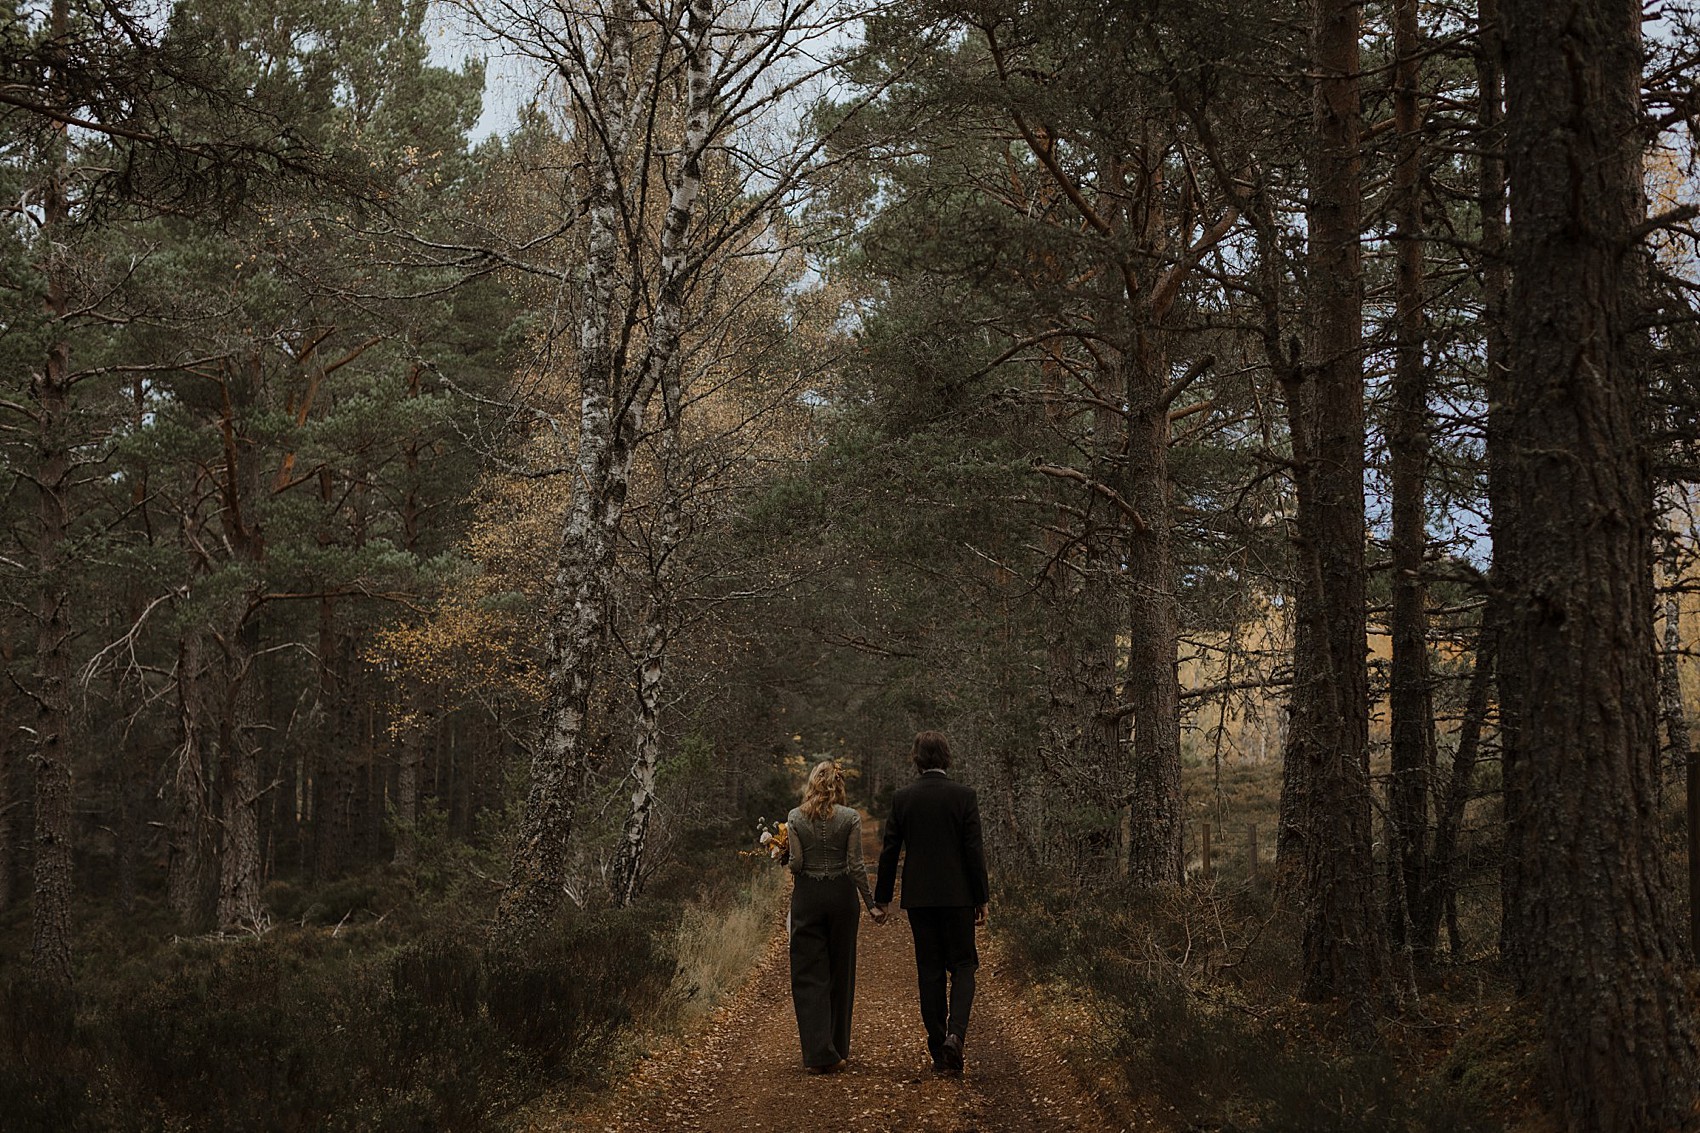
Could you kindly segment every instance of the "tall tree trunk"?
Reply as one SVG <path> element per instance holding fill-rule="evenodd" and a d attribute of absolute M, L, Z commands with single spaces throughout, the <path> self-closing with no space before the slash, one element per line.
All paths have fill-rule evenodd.
<path fill-rule="evenodd" d="M 1304 868 L 1306 835 L 1304 824 L 1309 786 L 1308 768 L 1301 745 L 1310 733 L 1317 704 L 1312 691 L 1315 681 L 1323 678 L 1305 668 L 1320 661 L 1320 650 L 1312 641 L 1320 629 L 1321 611 L 1308 585 L 1309 567 L 1302 550 L 1303 531 L 1295 527 L 1294 599 L 1287 617 L 1292 637 L 1293 683 L 1286 715 L 1278 718 L 1275 730 L 1282 757 L 1276 838 L 1276 889 L 1284 894 L 1300 894 Z M 1286 331 L 1282 297 L 1287 268 L 1281 233 L 1265 192 L 1261 189 L 1247 197 L 1247 211 L 1257 235 L 1261 322 L 1260 335 L 1264 357 L 1285 399 L 1293 454 L 1292 471 L 1297 510 L 1303 516 L 1310 505 L 1311 402 L 1314 391 L 1305 378 L 1305 369 L 1297 338 Z"/>
<path fill-rule="evenodd" d="M 1417 0 L 1396 0 L 1394 11 L 1394 117 L 1398 140 L 1393 184 L 1397 258 L 1395 286 L 1396 354 L 1387 435 L 1391 506 L 1391 725 L 1387 820 L 1389 831 L 1387 918 L 1391 945 L 1419 953 L 1411 928 L 1414 908 L 1426 889 L 1429 778 L 1436 754 L 1427 631 L 1426 589 L 1421 578 L 1427 547 L 1425 492 L 1429 442 L 1425 320 L 1423 223 L 1421 190 L 1422 120 L 1419 99 L 1421 71 Z"/>
<path fill-rule="evenodd" d="M 1510 182 L 1512 281 L 1503 435 L 1506 451 L 1503 532 L 1517 568 L 1508 586 L 1502 668 L 1521 677 L 1501 695 L 1514 701 L 1522 748 L 1514 767 L 1528 831 L 1513 852 L 1540 854 L 1520 862 L 1525 978 L 1541 999 L 1552 1086 L 1572 1133 L 1700 1130 L 1700 1059 L 1685 950 L 1674 917 L 1653 797 L 1659 755 L 1652 591 L 1652 493 L 1645 414 L 1642 224 L 1641 8 L 1623 0 L 1505 0 L 1507 164 Z"/>
<path fill-rule="evenodd" d="M 1083 866 L 1098 856 L 1107 873 L 1125 860 L 1133 869 L 1134 838 L 1120 846 L 1123 808 L 1140 806 L 1139 781 L 1128 761 L 1126 716 L 1120 711 L 1122 638 L 1128 624 L 1129 590 L 1123 575 L 1128 563 L 1131 518 L 1122 505 L 1095 489 L 1085 495 L 1075 627 L 1078 633 L 1070 651 L 1075 662 L 1073 744 L 1068 754 L 1068 808 L 1075 813 L 1091 816 L 1091 827 L 1078 831 L 1087 841 L 1072 849 L 1072 858 Z M 1098 390 L 1127 390 L 1134 377 L 1127 293 L 1118 260 L 1107 254 L 1100 263 L 1095 287 L 1093 327 L 1098 336 L 1095 383 Z M 1090 477 L 1125 501 L 1128 423 L 1125 407 L 1095 403 L 1089 420 Z M 1100 214 L 1115 233 L 1126 229 L 1117 196 L 1108 187 L 1118 184 L 1123 172 L 1113 155 L 1100 153 L 1098 175 L 1106 190 L 1099 204 Z M 1115 848 L 1114 858 L 1103 852 Z"/>
<path fill-rule="evenodd" d="M 1655 804 L 1662 813 L 1664 786 L 1667 780 L 1686 770 L 1693 753 L 1682 690 L 1680 660 L 1682 648 L 1680 592 L 1677 588 L 1680 566 L 1677 538 L 1675 532 L 1666 532 L 1665 579 L 1666 591 L 1662 599 L 1663 644 L 1659 663 L 1660 705 L 1669 753 L 1661 762 L 1655 784 Z"/>
<path fill-rule="evenodd" d="M 1496 600 L 1490 597 L 1484 608 L 1475 651 L 1475 659 L 1458 740 L 1445 790 L 1436 801 L 1435 835 L 1423 891 L 1413 905 L 1413 951 L 1431 956 L 1437 945 L 1439 925 L 1455 900 L 1456 884 L 1454 873 L 1458 844 L 1480 754 L 1481 739 L 1489 707 L 1489 694 L 1494 672 L 1498 638 Z M 1460 949 L 1454 938 L 1452 950 L 1455 960 Z"/>
<path fill-rule="evenodd" d="M 419 808 L 419 773 L 423 755 L 421 746 L 426 736 L 418 730 L 411 729 L 402 739 L 399 750 L 394 808 L 395 842 L 392 860 L 394 865 L 403 870 L 411 870 L 417 865 L 417 831 Z"/>
<path fill-rule="evenodd" d="M 420 777 L 424 761 L 424 745 L 430 737 L 428 724 L 431 714 L 414 700 L 417 719 L 407 721 L 400 737 L 394 806 L 395 828 L 394 865 L 409 872 L 417 865 L 417 829 L 421 788 Z M 403 549 L 413 556 L 419 555 L 421 443 L 415 432 L 404 450 L 404 492 L 401 515 Z M 421 395 L 422 365 L 415 363 L 408 372 L 408 399 L 417 400 Z"/>
<path fill-rule="evenodd" d="M 220 931 L 264 928 L 266 918 L 258 896 L 263 873 L 259 823 L 260 784 L 256 734 L 259 722 L 259 679 L 254 667 L 258 653 L 258 611 L 265 594 L 266 539 L 256 507 L 266 481 L 243 431 L 243 412 L 258 404 L 263 384 L 263 355 L 255 343 L 243 357 L 229 357 L 224 364 L 218 429 L 223 447 L 219 484 L 219 533 L 230 554 L 229 565 L 242 573 L 245 586 L 240 593 L 223 598 L 215 632 L 220 664 L 216 686 L 216 724 L 220 835 L 220 871 L 214 922 Z"/>
<path fill-rule="evenodd" d="M 1498 0 L 1478 0 L 1478 45 L 1476 59 L 1478 95 L 1478 184 L 1480 205 L 1483 314 L 1484 382 L 1487 399 L 1486 445 L 1492 562 L 1490 605 L 1516 589 L 1517 569 L 1512 541 L 1504 522 L 1511 509 L 1508 499 L 1507 387 L 1510 256 L 1506 219 L 1508 205 L 1504 151 L 1504 44 Z M 1520 790 L 1522 741 L 1519 711 L 1523 673 L 1501 664 L 1494 675 L 1499 694 L 1498 729 L 1501 752 L 1501 792 L 1505 847 L 1502 856 L 1499 949 L 1517 980 L 1527 968 L 1528 930 L 1522 919 L 1524 904 L 1520 863 L 1532 859 Z"/>
<path fill-rule="evenodd" d="M 668 391 L 661 459 L 663 470 L 660 510 L 650 548 L 649 595 L 641 636 L 637 670 L 638 680 L 634 724 L 633 788 L 622 842 L 610 874 L 610 891 L 616 906 L 629 905 L 639 897 L 645 876 L 650 821 L 656 798 L 656 786 L 660 757 L 660 703 L 664 686 L 674 590 L 678 573 L 677 556 L 682 533 L 681 516 L 684 486 L 679 468 L 677 407 L 679 403 L 678 391 Z"/>
<path fill-rule="evenodd" d="M 355 708 L 351 688 L 351 645 L 338 623 L 336 600 L 328 596 L 320 598 L 318 612 L 318 681 L 316 710 L 315 765 L 312 783 L 312 818 L 313 870 L 315 878 L 326 881 L 347 869 L 351 854 L 355 785 L 354 747 Z"/>
<path fill-rule="evenodd" d="M 1115 302 L 1127 311 L 1123 319 L 1109 319 L 1109 326 L 1124 325 L 1123 383 L 1102 388 L 1123 390 L 1125 416 L 1118 424 L 1121 468 L 1115 479 L 1131 508 L 1120 520 L 1124 532 L 1127 652 L 1123 699 L 1133 712 L 1130 804 L 1126 813 L 1127 875 L 1136 886 L 1179 885 L 1185 878 L 1184 809 L 1181 791 L 1178 659 L 1179 616 L 1173 556 L 1169 363 L 1163 326 L 1184 278 L 1184 256 L 1163 275 L 1152 272 L 1146 287 L 1134 287 L 1141 264 L 1122 259 L 1110 275 Z M 1173 238 L 1166 210 L 1162 167 L 1140 171 L 1141 182 L 1129 208 L 1115 204 L 1116 225 L 1132 231 L 1144 248 L 1159 249 Z M 1119 162 L 1106 162 L 1108 195 L 1121 196 L 1125 175 Z M 1099 211 L 1112 211 L 1107 199 Z"/>
<path fill-rule="evenodd" d="M 261 793 L 255 737 L 257 723 L 257 678 L 253 670 L 256 651 L 257 625 L 246 617 L 224 637 L 222 662 L 226 673 L 220 708 L 219 739 L 221 846 L 219 893 L 215 918 L 219 931 L 264 929 L 267 917 L 260 901 L 262 869 L 258 806 Z"/>
<path fill-rule="evenodd" d="M 180 638 L 176 677 L 179 723 L 179 743 L 173 759 L 169 792 L 172 816 L 169 829 L 167 868 L 167 903 L 181 924 L 192 929 L 202 929 L 211 905 L 207 900 L 213 826 L 203 726 L 203 641 L 199 628 L 190 628 Z"/>
<path fill-rule="evenodd" d="M 1131 375 L 1127 426 L 1127 496 L 1140 522 L 1130 524 L 1128 535 L 1129 645 L 1124 699 L 1133 709 L 1133 786 L 1128 829 L 1128 877 L 1137 885 L 1180 884 L 1184 879 L 1183 808 L 1181 789 L 1179 694 L 1177 667 L 1179 624 L 1171 524 L 1172 507 L 1168 455 L 1170 440 L 1169 404 L 1165 397 L 1167 361 L 1149 342 L 1156 332 L 1145 328 L 1136 347 L 1138 379 Z"/>
<path fill-rule="evenodd" d="M 1679 767 L 1684 778 L 1687 849 L 1688 944 L 1691 955 L 1700 959 L 1700 760 L 1691 740 L 1682 687 L 1680 661 L 1682 653 L 1681 618 L 1681 592 L 1677 586 L 1680 570 L 1680 558 L 1676 532 L 1667 532 L 1665 580 L 1667 588 L 1663 603 L 1664 647 L 1660 660 L 1661 706 L 1670 753 L 1665 765 L 1661 767 L 1656 783 L 1655 806 L 1659 815 L 1664 813 L 1663 789 L 1667 777 L 1674 777 Z"/>
<path fill-rule="evenodd" d="M 47 182 L 42 201 L 41 245 L 45 248 L 46 306 L 50 344 L 30 389 L 37 428 L 37 461 L 33 474 L 38 494 L 33 566 L 36 577 L 33 611 L 36 622 L 34 674 L 27 687 L 33 704 L 35 847 L 32 917 L 32 968 L 38 979 L 65 987 L 72 982 L 71 907 L 73 892 L 73 789 L 71 763 L 76 738 L 70 688 L 71 593 L 66 578 L 65 546 L 70 524 L 71 473 L 73 469 L 70 354 L 66 325 L 71 309 L 61 242 L 69 214 L 66 128 L 54 127 L 46 156 Z M 53 0 L 49 29 L 56 40 L 69 34 L 69 0 Z"/>
<path fill-rule="evenodd" d="M 20 840 L 24 826 L 24 786 L 17 756 L 24 733 L 18 725 L 20 705 L 13 694 L 15 686 L 8 681 L 6 687 L 0 689 L 0 785 L 0 913 L 10 908 L 19 895 L 18 885 L 22 861 Z M 11 641 L 0 641 L 0 663 L 6 672 L 13 672 L 17 653 Z"/>
<path fill-rule="evenodd" d="M 1075 566 L 1076 544 L 1069 534 L 1081 513 L 1071 498 L 1073 486 L 1054 479 L 1046 482 L 1050 493 L 1052 522 L 1043 525 L 1042 537 L 1047 563 L 1039 596 L 1047 611 L 1040 624 L 1045 650 L 1045 701 L 1039 726 L 1038 773 L 1011 774 L 1016 827 L 1025 835 L 1022 843 L 1033 865 L 1049 865 L 1056 847 L 1053 826 L 1046 817 L 1051 791 L 1063 781 L 1063 772 L 1079 731 L 1080 705 L 1075 657 L 1079 632 L 1075 624 L 1079 580 Z M 1073 409 L 1066 396 L 1067 382 L 1060 343 L 1047 343 L 1039 374 L 1042 408 L 1047 427 L 1060 436 L 1066 433 Z M 1054 263 L 1047 259 L 1041 263 L 1047 280 L 1056 276 Z"/>
<path fill-rule="evenodd" d="M 573 498 L 551 589 L 553 613 L 545 672 L 547 691 L 542 726 L 532 759 L 532 778 L 508 889 L 497 912 L 497 928 L 504 936 L 521 937 L 535 933 L 558 906 L 565 886 L 568 844 L 577 806 L 594 765 L 585 731 L 592 692 L 606 652 L 608 608 L 616 544 L 636 446 L 650 399 L 680 350 L 689 266 L 687 237 L 704 177 L 703 159 L 711 135 L 714 0 L 691 0 L 685 17 L 686 122 L 660 233 L 658 262 L 653 273 L 629 264 L 638 276 L 655 278 L 654 305 L 643 355 L 635 369 L 624 364 L 624 333 L 614 334 L 619 200 L 634 127 L 631 116 L 643 103 L 629 91 L 635 11 L 629 0 L 619 0 L 603 20 L 604 40 L 602 141 L 594 144 L 587 269 L 589 295 L 580 332 L 579 374 L 581 397 L 579 448 Z"/>
<path fill-rule="evenodd" d="M 684 243 L 703 175 L 702 158 L 708 143 L 714 9 L 711 0 L 692 0 L 687 45 L 686 125 L 682 163 L 672 184 L 662 246 L 662 282 L 644 366 L 661 394 L 662 415 L 659 460 L 661 475 L 659 511 L 650 549 L 649 596 L 641 638 L 634 730 L 634 786 L 622 846 L 610 879 L 615 904 L 628 905 L 641 893 L 660 754 L 660 702 L 663 691 L 675 591 L 679 575 L 686 486 L 681 437 L 685 399 L 682 352 Z"/>
<path fill-rule="evenodd" d="M 510 938 L 534 936 L 558 907 L 565 889 L 568 845 L 577 802 L 590 769 L 584 734 L 594 681 L 605 648 L 609 574 L 614 546 L 603 521 L 620 509 L 608 496 L 625 492 L 620 457 L 614 450 L 618 418 L 614 332 L 619 199 L 628 138 L 634 8 L 629 0 L 617 0 L 601 23 L 604 50 L 597 99 L 586 95 L 580 102 L 601 108 L 596 137 L 588 141 L 589 188 L 584 215 L 588 227 L 585 298 L 578 341 L 579 431 L 572 500 L 550 589 L 551 617 L 544 672 L 546 693 L 540 729 L 532 752 L 531 779 L 507 887 L 497 912 L 497 931 Z"/>
<path fill-rule="evenodd" d="M 1303 992 L 1308 999 L 1338 998 L 1363 1020 L 1372 1012 L 1384 981 L 1386 956 L 1385 920 L 1376 902 L 1367 749 L 1368 691 L 1366 648 L 1363 481 L 1365 436 L 1362 328 L 1360 105 L 1358 78 L 1359 7 L 1351 0 L 1313 0 L 1314 142 L 1309 211 L 1308 306 L 1310 329 L 1303 389 L 1288 388 L 1298 485 L 1298 626 L 1294 662 L 1294 724 L 1286 753 L 1290 777 L 1300 782 L 1297 818 L 1302 844 L 1302 872 L 1297 880 L 1303 914 Z"/>
<path fill-rule="evenodd" d="M 20 799 L 13 768 L 14 761 L 11 737 L 12 727 L 6 727 L 7 736 L 0 737 L 0 914 L 10 909 L 14 899 L 15 872 L 17 868 L 15 838 L 15 817 Z M 0 696 L 0 720 L 10 724 L 11 716 L 6 709 L 4 696 Z"/>

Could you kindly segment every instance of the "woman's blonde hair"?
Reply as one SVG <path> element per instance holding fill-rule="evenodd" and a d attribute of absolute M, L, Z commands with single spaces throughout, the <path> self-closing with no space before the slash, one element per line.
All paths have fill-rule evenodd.
<path fill-rule="evenodd" d="M 830 818 L 836 805 L 843 805 L 846 800 L 845 777 L 841 768 L 831 759 L 819 763 L 811 770 L 803 792 L 802 802 L 799 809 L 808 817 L 818 819 Z"/>

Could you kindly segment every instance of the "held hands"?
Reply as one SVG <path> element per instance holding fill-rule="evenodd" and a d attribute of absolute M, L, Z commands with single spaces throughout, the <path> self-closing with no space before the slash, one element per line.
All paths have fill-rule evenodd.
<path fill-rule="evenodd" d="M 869 907 L 869 913 L 875 924 L 882 924 L 888 919 L 888 905 L 874 905 Z M 980 905 L 975 908 L 974 923 L 977 927 L 983 927 L 987 922 L 988 905 Z"/>

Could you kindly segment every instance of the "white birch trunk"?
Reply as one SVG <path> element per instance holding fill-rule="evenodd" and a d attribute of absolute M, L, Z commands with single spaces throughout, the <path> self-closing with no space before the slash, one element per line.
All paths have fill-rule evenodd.
<path fill-rule="evenodd" d="M 680 356 L 683 319 L 683 290 L 689 227 L 701 186 L 703 152 L 707 146 L 713 10 L 710 0 L 694 0 L 690 7 L 687 118 L 680 168 L 671 187 L 661 243 L 660 291 L 653 316 L 642 379 L 662 386 L 664 416 L 659 457 L 662 467 L 661 499 L 651 566 L 650 592 L 638 662 L 638 690 L 634 724 L 633 792 L 623 841 L 609 879 L 615 905 L 631 904 L 642 889 L 650 814 L 653 810 L 660 751 L 659 707 L 664 681 L 672 586 L 677 573 L 675 552 L 680 541 L 683 483 L 679 473 L 681 416 L 683 401 Z"/>
<path fill-rule="evenodd" d="M 633 5 L 625 0 L 612 6 L 603 23 L 604 47 L 598 85 L 591 59 L 580 74 L 572 73 L 572 61 L 563 61 L 562 74 L 583 112 L 603 111 L 601 130 L 589 144 L 593 174 L 587 206 L 587 301 L 580 326 L 577 358 L 581 399 L 577 458 L 571 507 L 563 532 L 550 597 L 552 614 L 545 669 L 547 698 L 533 755 L 531 781 L 508 889 L 497 913 L 498 930 L 509 936 L 529 936 L 557 909 L 566 884 L 567 848 L 576 801 L 588 769 L 583 734 L 595 674 L 606 639 L 607 572 L 612 550 L 603 519 L 610 483 L 615 370 L 611 334 L 618 254 L 618 205 L 629 108 Z"/>
<path fill-rule="evenodd" d="M 547 666 L 548 699 L 533 762 L 533 776 L 509 888 L 498 914 L 498 929 L 511 936 L 530 935 L 557 907 L 564 891 L 568 843 L 577 805 L 591 770 L 583 736 L 592 690 L 607 641 L 607 605 L 614 568 L 614 553 L 636 445 L 650 398 L 679 351 L 688 229 L 702 182 L 702 156 L 707 144 L 713 10 L 709 0 L 694 0 L 690 6 L 688 120 L 681 163 L 672 185 L 662 233 L 657 297 L 647 350 L 629 389 L 617 380 L 624 371 L 612 342 L 623 164 L 627 161 L 634 115 L 643 105 L 631 92 L 633 5 L 616 4 L 605 19 L 606 63 L 598 69 L 606 92 L 600 103 L 580 96 L 580 106 L 600 105 L 606 117 L 589 210 L 588 306 L 580 335 L 581 418 L 576 483 L 551 594 L 554 610 Z"/>
<path fill-rule="evenodd" d="M 656 800 L 656 787 L 660 758 L 660 702 L 664 684 L 670 598 L 665 592 L 666 582 L 657 578 L 646 617 L 638 669 L 638 691 L 634 722 L 633 788 L 624 836 L 610 875 L 610 890 L 616 906 L 629 905 L 640 895 L 644 879 L 650 819 Z"/>
<path fill-rule="evenodd" d="M 616 906 L 627 906 L 638 898 L 644 882 L 650 819 L 656 800 L 656 786 L 660 757 L 660 704 L 664 683 L 674 589 L 678 575 L 677 552 L 681 539 L 684 484 L 680 475 L 679 412 L 681 401 L 677 366 L 671 369 L 663 393 L 665 420 L 661 442 L 662 479 L 660 508 L 650 558 L 649 595 L 638 660 L 638 683 L 634 719 L 633 787 L 624 836 L 609 877 L 610 892 Z"/>
<path fill-rule="evenodd" d="M 659 457 L 662 467 L 661 499 L 651 563 L 650 595 L 640 650 L 634 733 L 633 791 L 624 837 L 609 882 L 616 905 L 630 904 L 641 892 L 660 753 L 660 701 L 663 689 L 673 586 L 677 576 L 677 549 L 680 543 L 684 485 L 680 470 L 680 436 L 683 396 L 680 359 L 683 318 L 683 289 L 689 228 L 702 183 L 702 158 L 709 140 L 714 9 L 711 0 L 693 0 L 689 8 L 686 121 L 680 166 L 671 186 L 661 245 L 661 280 L 645 364 L 645 378 L 661 386 L 664 415 Z"/>

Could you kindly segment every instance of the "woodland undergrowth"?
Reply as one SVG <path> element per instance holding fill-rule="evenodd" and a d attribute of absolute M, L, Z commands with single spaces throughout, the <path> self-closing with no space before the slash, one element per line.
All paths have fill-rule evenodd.
<path fill-rule="evenodd" d="M 1203 881 L 1163 894 L 1053 882 L 1027 883 L 1003 893 L 996 922 L 1001 946 L 1033 988 L 1034 999 L 1063 1019 L 1064 1043 L 1083 1072 L 1099 1078 L 1165 1125 L 1195 1133 L 1464 1133 L 1502 1129 L 1532 1091 L 1535 1035 L 1530 1028 L 1506 1030 L 1510 1002 L 1484 961 L 1426 975 L 1405 1010 L 1388 1014 L 1371 1040 L 1327 1009 L 1297 1000 L 1299 924 L 1264 885 L 1238 880 Z"/>
<path fill-rule="evenodd" d="M 320 887 L 275 883 L 267 894 L 274 927 L 257 937 L 171 937 L 169 915 L 143 896 L 126 932 L 94 922 L 84 927 L 76 995 L 57 993 L 17 971 L 0 973 L 0 1122 L 9 1133 L 39 1130 L 485 1130 L 539 1096 L 566 1097 L 606 1084 L 651 1032 L 675 1026 L 708 1008 L 755 959 L 770 927 L 777 879 L 733 854 L 725 831 L 704 833 L 697 852 L 657 872 L 643 902 L 618 910 L 592 900 L 568 908 L 540 938 L 522 949 L 487 945 L 483 928 L 496 893 L 486 862 L 460 848 L 435 857 L 427 830 L 420 869 L 411 878 L 383 869 Z M 0 925 L 0 936 L 27 930 L 15 913 Z M 151 935 L 134 930 L 139 919 L 154 924 Z"/>

